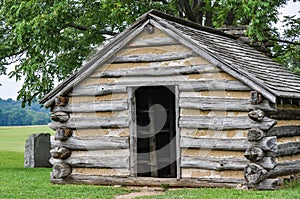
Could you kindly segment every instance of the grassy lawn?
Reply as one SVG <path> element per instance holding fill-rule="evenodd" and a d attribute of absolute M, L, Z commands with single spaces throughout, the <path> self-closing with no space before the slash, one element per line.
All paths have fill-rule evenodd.
<path fill-rule="evenodd" d="M 126 189 L 102 186 L 74 185 L 54 185 L 50 183 L 50 176 L 49 176 L 51 169 L 41 168 L 23 168 L 24 151 L 25 141 L 28 137 L 30 135 L 34 133 L 48 132 L 53 133 L 47 126 L 35 126 L 33 127 L 0 127 L 0 198 L 6 199 L 17 198 L 51 198 L 55 199 L 62 198 L 104 198 L 113 198 L 117 195 L 124 194 L 130 191 L 126 190 Z"/>
<path fill-rule="evenodd" d="M 83 198 L 87 199 L 91 198 L 115 198 L 116 195 L 126 194 L 130 191 L 123 188 L 119 188 L 103 186 L 75 185 L 55 185 L 51 184 L 49 175 L 52 169 L 39 168 L 31 169 L 23 168 L 23 161 L 25 140 L 31 133 L 50 132 L 49 128 L 45 126 L 37 126 L 35 127 L 0 127 L 0 199 L 5 198 L 73 198 Z M 143 197 L 139 197 L 141 198 L 170 199 L 195 199 L 199 198 L 208 199 L 218 198 L 223 199 L 250 198 L 248 199 L 257 198 L 288 198 L 300 198 L 300 183 L 289 184 L 286 189 L 274 191 L 262 191 L 226 189 L 212 189 L 206 188 L 173 190 L 167 191 L 162 195 Z"/>

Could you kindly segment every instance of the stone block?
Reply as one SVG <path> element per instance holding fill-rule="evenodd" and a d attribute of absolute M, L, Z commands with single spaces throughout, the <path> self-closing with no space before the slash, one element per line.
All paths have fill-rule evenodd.
<path fill-rule="evenodd" d="M 48 133 L 41 133 L 37 134 L 34 134 L 30 135 L 28 139 L 26 140 L 24 158 L 24 166 L 25 168 L 46 167 L 51 167 L 51 165 L 49 161 L 50 157 L 50 151 L 51 147 L 50 140 L 50 134 Z"/>

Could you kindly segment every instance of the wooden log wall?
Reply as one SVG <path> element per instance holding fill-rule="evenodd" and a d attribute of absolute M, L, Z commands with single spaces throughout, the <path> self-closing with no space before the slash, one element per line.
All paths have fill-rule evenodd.
<path fill-rule="evenodd" d="M 105 179 L 101 180 L 95 176 L 106 176 L 108 181 L 116 177 L 130 177 L 130 159 L 129 144 L 130 120 L 128 87 L 164 85 L 178 85 L 179 93 L 179 115 L 180 151 L 181 159 L 178 163 L 180 167 L 181 181 L 187 180 L 190 184 L 201 181 L 208 183 L 226 182 L 231 186 L 244 181 L 244 174 L 253 169 L 269 172 L 280 162 L 287 163 L 281 159 L 285 154 L 298 154 L 295 143 L 293 152 L 284 151 L 285 135 L 289 134 L 300 136 L 299 130 L 293 128 L 293 133 L 274 130 L 283 126 L 299 125 L 298 120 L 294 123 L 281 125 L 285 121 L 279 121 L 280 124 L 273 128 L 278 118 L 275 106 L 256 92 L 251 92 L 250 88 L 221 70 L 159 30 L 154 28 L 154 34 L 144 31 L 130 42 L 125 48 L 121 50 L 107 63 L 101 66 L 79 84 L 66 96 L 59 96 L 52 109 L 54 121 L 48 125 L 57 131 L 57 135 L 52 139 L 53 153 L 52 161 L 54 168 L 64 168 L 75 178 L 69 178 L 66 172 L 58 175 L 55 170 L 52 175 L 53 181 L 58 183 L 67 182 L 78 183 L 87 181 L 79 176 L 94 176 L 95 182 L 104 183 Z M 279 172 L 270 176 L 264 175 L 252 184 L 261 189 L 277 187 L 278 182 L 276 178 Z M 276 158 L 276 150 L 284 155 Z M 124 184 L 132 184 L 128 178 Z M 257 176 L 250 176 L 245 179 L 253 179 Z M 61 153 L 68 151 L 67 156 Z M 188 179 L 194 179 L 191 183 Z"/>

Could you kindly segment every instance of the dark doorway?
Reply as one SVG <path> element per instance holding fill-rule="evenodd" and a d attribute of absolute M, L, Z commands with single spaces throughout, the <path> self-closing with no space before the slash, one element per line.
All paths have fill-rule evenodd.
<path fill-rule="evenodd" d="M 137 123 L 136 127 L 137 133 L 137 176 L 165 178 L 175 178 L 177 173 L 176 170 L 176 143 L 175 110 L 175 101 L 174 86 L 156 86 L 148 87 L 139 87 L 135 92 L 136 104 L 136 117 Z"/>

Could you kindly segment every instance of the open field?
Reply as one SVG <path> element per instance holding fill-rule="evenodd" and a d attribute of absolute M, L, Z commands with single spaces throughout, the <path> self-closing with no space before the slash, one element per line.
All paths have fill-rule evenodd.
<path fill-rule="evenodd" d="M 73 185 L 54 185 L 50 183 L 49 176 L 51 169 L 40 168 L 30 169 L 23 168 L 24 147 L 26 138 L 32 133 L 49 132 L 51 131 L 45 126 L 39 126 L 35 127 L 0 127 L 0 198 L 52 198 L 83 198 L 87 199 L 91 198 L 115 198 L 115 196 L 132 192 L 124 188 L 119 188 L 103 186 Z M 179 199 L 216 198 L 226 198 L 230 199 L 235 198 L 247 199 L 258 198 L 288 198 L 300 198 L 300 183 L 293 183 L 288 185 L 286 189 L 275 191 L 260 191 L 246 190 L 224 189 L 217 188 L 215 189 L 204 188 L 198 189 L 183 189 L 166 191 L 163 195 L 159 195 L 139 198 L 169 199 L 170 198 Z"/>
<path fill-rule="evenodd" d="M 24 152 L 25 142 L 29 135 L 39 133 L 47 133 L 47 132 L 52 134 L 55 132 L 52 130 L 47 126 L 21 126 L 19 127 L 0 127 L 0 150 L 5 151 L 9 151 Z"/>

